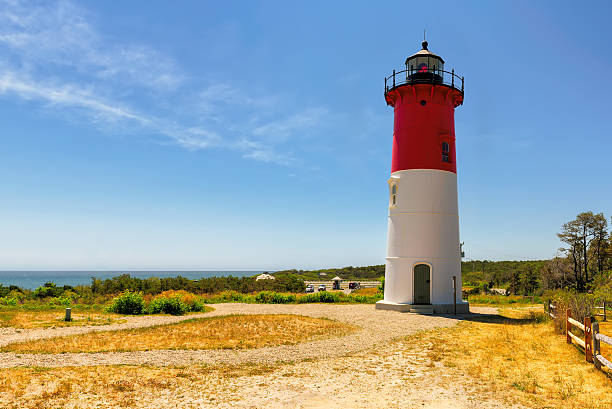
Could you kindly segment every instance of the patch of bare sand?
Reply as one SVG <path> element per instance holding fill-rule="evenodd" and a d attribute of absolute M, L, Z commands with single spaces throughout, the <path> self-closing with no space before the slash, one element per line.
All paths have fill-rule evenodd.
<path fill-rule="evenodd" d="M 462 378 L 459 370 L 442 366 L 429 356 L 430 351 L 413 348 L 409 340 L 398 340 L 380 347 L 351 355 L 275 366 L 251 366 L 235 371 L 194 366 L 177 369 L 169 367 L 97 367 L 93 373 L 85 374 L 75 371 L 68 380 L 67 375 L 71 368 L 56 369 L 44 374 L 36 383 L 37 389 L 31 387 L 27 394 L 16 398 L 10 404 L 20 408 L 52 407 L 75 408 L 149 408 L 153 409 L 173 407 L 190 408 L 237 408 L 241 409 L 266 408 L 276 409 L 293 408 L 313 409 L 410 408 L 447 409 L 522 408 L 507 402 L 472 379 Z M 0 407 L 10 402 L 2 401 L 0 391 Z M 33 395 L 43 396 L 44 390 L 44 400 Z"/>

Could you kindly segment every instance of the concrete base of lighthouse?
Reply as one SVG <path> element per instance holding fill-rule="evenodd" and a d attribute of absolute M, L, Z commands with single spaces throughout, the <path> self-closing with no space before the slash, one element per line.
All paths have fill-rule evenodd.
<path fill-rule="evenodd" d="M 375 309 L 405 312 L 428 313 L 428 306 L 431 311 L 429 313 L 438 314 L 454 314 L 454 304 L 433 304 L 425 305 L 417 304 L 397 303 L 381 300 L 376 303 Z M 469 314 L 469 302 L 461 302 L 456 304 L 457 314 Z"/>

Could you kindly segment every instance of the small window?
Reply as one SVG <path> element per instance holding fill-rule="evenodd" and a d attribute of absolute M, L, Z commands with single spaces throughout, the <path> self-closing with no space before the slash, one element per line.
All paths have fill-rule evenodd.
<path fill-rule="evenodd" d="M 442 144 L 442 161 L 450 163 L 450 148 L 448 143 L 444 142 Z"/>
<path fill-rule="evenodd" d="M 398 188 L 396 184 L 392 184 L 394 185 L 391 185 L 391 194 L 390 203 L 392 207 L 397 205 L 397 196 Z"/>

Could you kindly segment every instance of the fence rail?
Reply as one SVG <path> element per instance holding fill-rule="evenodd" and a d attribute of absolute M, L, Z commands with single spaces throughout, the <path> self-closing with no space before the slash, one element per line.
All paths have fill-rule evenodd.
<path fill-rule="evenodd" d="M 556 310 L 556 306 L 549 301 L 547 303 L 548 307 L 547 312 L 550 317 L 554 319 L 558 318 L 557 317 Z M 546 311 L 546 308 L 545 309 Z"/>
<path fill-rule="evenodd" d="M 601 341 L 612 346 L 612 337 L 604 334 L 600 333 L 599 323 L 593 318 L 589 317 L 585 317 L 583 324 L 571 316 L 571 309 L 566 309 L 565 327 L 566 341 L 569 344 L 575 343 L 584 349 L 586 362 L 593 363 L 596 369 L 612 371 L 612 362 L 601 354 Z M 545 305 L 545 309 L 549 316 L 556 319 L 559 315 L 557 311 L 558 307 L 549 300 Z M 583 331 L 583 337 L 572 332 L 573 327 L 575 327 Z M 609 303 L 604 303 L 604 312 L 607 304 Z M 596 314 L 605 317 L 605 314 Z"/>
<path fill-rule="evenodd" d="M 595 313 L 595 316 L 599 316 L 603 317 L 603 322 L 607 321 L 607 317 L 606 312 L 608 305 L 609 307 L 609 302 L 604 300 L 602 306 L 597 306 L 594 308 L 598 310 L 602 310 L 602 312 L 600 313 Z"/>
<path fill-rule="evenodd" d="M 377 288 L 381 285 L 381 281 L 367 280 L 369 281 L 351 280 L 343 280 L 340 284 L 340 289 L 348 289 L 350 283 L 355 282 L 360 284 L 360 288 Z M 329 289 L 333 288 L 333 281 L 329 280 L 304 280 L 305 285 L 312 285 L 316 288 L 320 285 L 325 285 Z"/>
<path fill-rule="evenodd" d="M 585 358 L 587 362 L 593 362 L 593 358 L 591 336 L 591 319 L 586 317 L 583 324 L 571 317 L 571 310 L 567 308 L 566 313 L 566 339 L 568 344 L 572 344 L 572 341 L 581 346 L 585 351 Z M 571 332 L 573 326 L 577 327 L 583 331 L 584 335 L 584 340 L 575 334 Z"/>
<path fill-rule="evenodd" d="M 603 366 L 609 370 L 612 370 L 612 362 L 611 362 L 603 356 L 601 354 L 601 342 L 605 343 L 612 346 L 612 338 L 599 332 L 599 323 L 594 321 L 592 330 L 593 336 L 593 361 L 595 366 L 601 370 Z"/>

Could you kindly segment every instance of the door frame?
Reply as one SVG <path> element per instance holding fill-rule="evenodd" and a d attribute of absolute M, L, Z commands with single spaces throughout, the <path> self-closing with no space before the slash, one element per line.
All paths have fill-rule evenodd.
<path fill-rule="evenodd" d="M 429 276 L 430 274 L 429 283 L 429 296 L 430 300 L 429 304 L 423 304 L 426 305 L 432 305 L 433 273 L 433 266 L 430 262 L 424 261 L 418 261 L 413 263 L 411 271 L 412 281 L 412 304 L 416 305 L 415 286 L 415 267 L 422 264 L 429 266 Z"/>

